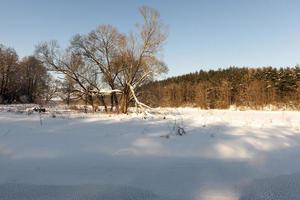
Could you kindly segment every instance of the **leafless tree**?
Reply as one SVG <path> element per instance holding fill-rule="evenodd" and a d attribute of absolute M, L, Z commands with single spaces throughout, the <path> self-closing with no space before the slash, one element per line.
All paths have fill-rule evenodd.
<path fill-rule="evenodd" d="M 99 71 L 100 72 L 105 83 L 109 86 L 111 90 L 116 90 L 116 79 L 118 74 L 120 70 L 120 66 L 113 63 L 117 60 L 117 58 L 120 54 L 122 47 L 123 49 L 125 39 L 124 35 L 118 32 L 117 29 L 109 25 L 102 25 L 97 28 L 86 35 L 76 35 L 73 39 L 71 43 L 74 50 L 82 55 L 86 62 L 94 66 L 98 67 Z M 117 96 L 115 92 L 111 92 L 111 112 L 115 104 L 117 112 L 119 109 L 119 104 Z"/>
<path fill-rule="evenodd" d="M 28 99 L 29 102 L 34 102 L 39 98 L 44 98 L 44 94 L 45 92 L 48 88 L 48 80 L 51 79 L 46 70 L 46 69 L 40 61 L 33 56 L 31 56 L 23 58 L 19 65 L 20 65 L 19 70 L 19 76 L 22 82 L 23 82 L 22 87 L 24 91 L 24 93 Z"/>
<path fill-rule="evenodd" d="M 127 113 L 128 107 L 131 100 L 134 100 L 137 106 L 142 107 L 148 107 L 139 101 L 135 93 L 138 87 L 162 73 L 167 71 L 167 67 L 159 58 L 159 53 L 167 37 L 166 27 L 161 21 L 159 12 L 151 8 L 146 7 L 142 7 L 139 12 L 143 18 L 143 24 L 137 28 L 138 32 L 127 35 L 119 33 L 116 28 L 109 25 L 103 25 L 85 35 L 77 35 L 72 38 L 70 47 L 66 50 L 61 50 L 55 42 L 44 43 L 38 46 L 37 50 L 37 54 L 41 61 L 51 70 L 61 73 L 76 83 L 75 91 L 80 92 L 87 103 L 89 100 L 93 105 L 93 94 L 100 95 L 99 101 L 105 103 L 100 88 L 100 83 L 105 83 L 111 90 L 111 112 L 115 104 L 117 112 L 119 111 L 119 101 L 117 97 L 116 90 L 122 90 L 121 100 L 122 112 Z"/>
<path fill-rule="evenodd" d="M 8 48 L 2 45 L 0 45 L 0 102 L 4 102 L 11 103 L 11 100 L 12 102 L 14 98 L 12 92 L 12 91 L 17 90 L 17 86 L 14 82 L 15 75 L 17 71 L 18 65 L 18 57 L 14 49 Z"/>
<path fill-rule="evenodd" d="M 136 97 L 135 92 L 138 87 L 162 73 L 167 72 L 167 66 L 157 57 L 167 37 L 167 30 L 165 25 L 161 21 L 159 12 L 154 9 L 147 7 L 140 8 L 140 13 L 143 18 L 143 24 L 140 26 L 138 26 L 138 33 L 132 33 L 127 37 L 126 41 L 126 45 L 118 59 L 117 65 L 122 66 L 118 74 L 117 79 L 119 84 L 122 88 L 122 106 L 121 108 L 123 113 L 127 113 L 130 101 L 134 99 L 137 106 L 145 106 L 139 102 Z"/>
<path fill-rule="evenodd" d="M 94 66 L 84 62 L 82 55 L 69 49 L 65 50 L 60 49 L 56 41 L 52 41 L 47 43 L 43 43 L 37 46 L 36 53 L 37 57 L 47 66 L 48 70 L 56 72 L 67 77 L 76 83 L 74 86 L 73 94 L 75 94 L 85 100 L 86 104 L 88 103 L 88 100 L 92 94 L 91 93 L 92 90 L 96 90 L 100 91 L 98 79 L 98 73 Z"/>

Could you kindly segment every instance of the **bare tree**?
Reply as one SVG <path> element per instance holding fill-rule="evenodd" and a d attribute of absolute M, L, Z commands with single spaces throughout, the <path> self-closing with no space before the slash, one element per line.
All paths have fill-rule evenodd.
<path fill-rule="evenodd" d="M 48 70 L 56 72 L 65 76 L 75 82 L 73 93 L 79 96 L 86 101 L 86 105 L 88 102 L 88 100 L 91 95 L 91 91 L 97 90 L 100 91 L 98 79 L 98 73 L 94 66 L 84 62 L 82 55 L 69 49 L 65 50 L 61 50 L 58 45 L 56 41 L 52 41 L 47 43 L 43 43 L 38 46 L 36 50 L 37 57 L 47 66 Z"/>
<path fill-rule="evenodd" d="M 45 103 L 47 103 L 51 101 L 57 94 L 59 90 L 60 85 L 61 85 L 60 81 L 52 77 L 50 77 L 46 79 L 46 82 L 47 86 L 44 91 L 44 97 Z"/>
<path fill-rule="evenodd" d="M 34 102 L 39 98 L 43 98 L 43 96 L 48 87 L 48 80 L 52 78 L 48 75 L 48 74 L 46 69 L 40 61 L 33 56 L 28 56 L 30 57 L 25 57 L 20 63 L 20 70 L 19 68 L 20 76 L 23 78 L 22 83 L 23 81 L 22 87 L 24 91 L 24 93 L 28 99 L 29 102 Z"/>
<path fill-rule="evenodd" d="M 14 49 L 4 47 L 3 45 L 0 45 L 0 102 L 11 103 L 14 99 L 14 95 L 15 91 L 19 88 L 17 84 L 13 84 L 15 83 L 15 77 L 14 77 L 17 71 L 18 65 L 18 57 Z"/>
<path fill-rule="evenodd" d="M 142 26 L 138 26 L 138 33 L 136 34 L 131 33 L 127 38 L 126 45 L 118 59 L 117 65 L 122 66 L 118 74 L 117 79 L 122 88 L 122 106 L 121 108 L 123 113 L 127 113 L 130 101 L 134 99 L 137 106 L 145 107 L 137 99 L 135 94 L 136 88 L 137 88 L 148 81 L 153 79 L 156 76 L 162 73 L 167 72 L 167 66 L 158 58 L 158 54 L 160 51 L 167 37 L 167 32 L 166 27 L 161 21 L 159 12 L 151 8 L 145 7 L 140 8 L 140 13 L 143 18 L 143 22 Z"/>
<path fill-rule="evenodd" d="M 66 76 L 61 83 L 60 92 L 60 98 L 68 105 L 70 105 L 72 97 L 72 94 L 75 89 L 74 85 L 76 84 L 74 80 L 67 76 Z"/>
<path fill-rule="evenodd" d="M 61 73 L 69 78 L 76 83 L 75 91 L 79 92 L 87 103 L 89 101 L 93 106 L 93 95 L 98 94 L 100 102 L 105 103 L 100 88 L 100 83 L 105 83 L 111 90 L 111 112 L 115 104 L 117 112 L 119 111 L 119 101 L 117 97 L 116 91 L 121 89 L 122 112 L 127 113 L 128 107 L 131 100 L 135 100 L 136 105 L 140 107 L 148 107 L 139 101 L 135 93 L 138 87 L 162 73 L 167 71 L 166 65 L 157 57 L 166 38 L 166 27 L 161 21 L 158 11 L 147 7 L 141 7 L 140 12 L 144 20 L 143 26 L 139 26 L 136 34 L 131 33 L 127 36 L 118 32 L 117 29 L 109 25 L 103 25 L 92 31 L 86 35 L 77 35 L 72 39 L 70 48 L 64 51 L 59 48 L 56 42 L 44 43 L 37 48 L 37 54 L 42 62 L 51 70 Z"/>
<path fill-rule="evenodd" d="M 119 55 L 121 50 L 124 45 L 125 40 L 124 35 L 120 34 L 117 29 L 109 25 L 103 25 L 94 30 L 86 35 L 76 35 L 73 39 L 71 43 L 74 50 L 82 55 L 86 62 L 97 67 L 101 73 L 102 77 L 104 81 L 110 88 L 113 91 L 116 89 L 116 79 L 118 74 L 120 70 L 120 66 L 113 63 Z M 111 112 L 113 109 L 115 103 L 116 106 L 116 110 L 119 111 L 119 105 L 117 96 L 115 92 L 112 92 L 111 95 Z"/>

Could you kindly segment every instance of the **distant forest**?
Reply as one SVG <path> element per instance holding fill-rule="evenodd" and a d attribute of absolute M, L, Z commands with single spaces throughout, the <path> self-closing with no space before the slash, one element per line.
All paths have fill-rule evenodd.
<path fill-rule="evenodd" d="M 204 109 L 224 109 L 228 108 L 232 105 L 239 107 L 246 107 L 256 109 L 260 109 L 268 105 L 273 105 L 277 107 L 284 108 L 300 109 L 300 66 L 289 68 L 276 68 L 272 67 L 256 68 L 243 68 L 231 67 L 226 69 L 222 69 L 205 71 L 201 70 L 197 72 L 170 78 L 163 80 L 151 82 L 140 88 L 140 99 L 145 103 L 152 106 L 172 107 L 185 106 L 191 106 L 200 107 Z"/>
<path fill-rule="evenodd" d="M 139 101 L 153 107 L 173 107 L 188 106 L 199 107 L 205 109 L 226 109 L 233 105 L 239 107 L 246 107 L 254 109 L 261 109 L 267 106 L 272 105 L 278 108 L 287 108 L 300 110 L 300 66 L 289 68 L 276 68 L 272 67 L 258 68 L 243 68 L 231 67 L 226 69 L 222 69 L 205 71 L 201 70 L 197 72 L 158 81 L 147 80 L 137 88 L 137 93 Z M 74 103 L 78 103 L 86 100 L 85 104 L 106 106 L 110 102 L 106 97 L 104 102 L 99 100 L 98 96 L 93 94 L 95 90 L 91 82 L 78 80 L 67 74 L 65 80 L 55 80 L 47 71 L 49 70 L 45 64 L 34 56 L 27 57 L 20 60 L 14 49 L 0 45 L 0 103 L 38 103 L 50 101 L 55 96 L 59 96 L 66 104 L 70 104 L 70 96 L 75 97 L 79 96 Z M 116 84 L 116 89 L 123 91 L 122 84 Z M 131 97 L 128 105 L 134 106 L 134 99 Z M 88 88 L 79 93 L 81 84 L 83 88 Z M 122 95 L 118 95 L 117 100 L 122 100 Z M 111 101 L 111 109 L 113 106 L 113 101 Z M 121 78 L 123 74 L 118 74 Z M 71 71 L 74 73 L 78 71 Z"/>
<path fill-rule="evenodd" d="M 10 104 L 11 103 L 37 103 L 44 99 L 51 98 L 47 95 L 53 94 L 57 91 L 53 89 L 53 81 L 47 72 L 47 70 L 43 64 L 33 56 L 26 57 L 20 60 L 15 50 L 11 48 L 8 48 L 0 44 L 0 103 Z"/>
<path fill-rule="evenodd" d="M 94 112 L 99 110 L 98 105 L 102 106 L 106 112 L 127 113 L 130 106 L 135 106 L 141 110 L 149 109 L 148 105 L 154 107 L 160 106 L 165 107 L 193 106 L 205 109 L 225 109 L 233 106 L 257 109 L 273 105 L 277 108 L 288 108 L 300 110 L 300 67 L 282 68 L 267 67 L 263 68 L 242 68 L 232 67 L 225 69 L 202 71 L 158 81 L 153 80 L 168 71 L 168 67 L 159 56 L 167 39 L 168 29 L 161 19 L 159 11 L 142 5 L 139 11 L 142 22 L 131 31 L 127 33 L 121 32 L 110 24 L 100 25 L 86 34 L 74 34 L 66 48 L 61 48 L 56 40 L 42 42 L 37 45 L 33 55 L 20 59 L 15 50 L 0 44 L 0 103 L 6 104 L 15 103 L 36 103 L 42 105 L 47 104 L 54 99 L 67 104 L 84 104 L 86 109 L 89 104 Z"/>

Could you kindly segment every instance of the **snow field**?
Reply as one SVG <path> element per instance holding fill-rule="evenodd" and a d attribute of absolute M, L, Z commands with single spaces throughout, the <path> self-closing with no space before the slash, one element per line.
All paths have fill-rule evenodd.
<path fill-rule="evenodd" d="M 10 112 L 3 108 L 0 114 L 0 198 L 5 200 L 14 192 L 17 196 L 9 198 L 22 200 L 35 199 L 105 199 L 112 200 L 117 199 L 121 196 L 125 199 L 140 199 L 207 200 L 218 199 L 222 200 L 275 199 L 298 199 L 300 192 L 295 190 L 300 187 L 299 175 L 300 171 L 300 112 L 286 111 L 241 111 L 219 110 L 201 110 L 193 108 L 182 108 L 174 109 L 168 108 L 158 109 L 156 114 L 146 116 L 133 114 L 125 115 L 89 114 L 64 112 L 58 108 L 54 108 L 50 113 L 42 115 Z M 177 126 L 183 127 L 186 132 L 182 137 L 175 134 Z M 28 196 L 22 194 L 25 190 Z M 51 116 L 55 111 L 56 117 Z"/>

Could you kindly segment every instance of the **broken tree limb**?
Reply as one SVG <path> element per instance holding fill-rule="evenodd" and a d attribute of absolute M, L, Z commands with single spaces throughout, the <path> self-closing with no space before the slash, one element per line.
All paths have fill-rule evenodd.
<path fill-rule="evenodd" d="M 138 111 L 138 108 L 142 109 L 142 111 L 145 111 L 145 109 L 149 109 L 151 110 L 153 109 L 149 106 L 143 103 L 138 100 L 135 94 L 134 88 L 131 84 L 127 83 L 127 84 L 130 89 L 132 95 L 135 101 L 136 108 Z"/>

